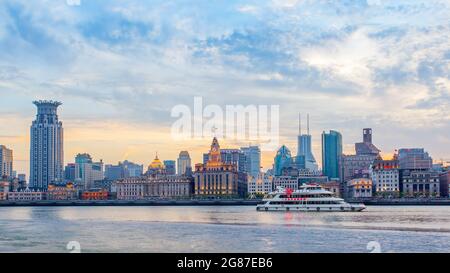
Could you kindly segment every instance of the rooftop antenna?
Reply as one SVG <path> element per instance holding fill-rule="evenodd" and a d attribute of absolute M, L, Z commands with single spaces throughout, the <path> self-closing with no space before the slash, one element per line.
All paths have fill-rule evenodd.
<path fill-rule="evenodd" d="M 310 135 L 310 127 L 309 118 L 309 114 L 307 114 L 307 135 Z"/>
<path fill-rule="evenodd" d="M 301 115 L 299 112 L 299 135 L 301 136 L 302 135 L 301 120 Z"/>

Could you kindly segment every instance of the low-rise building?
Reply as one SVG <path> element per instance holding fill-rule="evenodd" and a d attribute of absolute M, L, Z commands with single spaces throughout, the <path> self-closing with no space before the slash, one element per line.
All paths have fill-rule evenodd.
<path fill-rule="evenodd" d="M 49 184 L 47 192 L 47 199 L 50 200 L 77 200 L 78 198 L 78 192 L 75 188 L 73 183 L 71 182 L 67 182 L 69 183 L 57 183 Z"/>
<path fill-rule="evenodd" d="M 160 198 L 186 198 L 192 196 L 192 181 L 189 177 L 174 175 L 149 175 L 147 176 L 128 178 L 116 181 L 117 200 L 140 200 Z"/>
<path fill-rule="evenodd" d="M 250 195 L 267 194 L 273 191 L 273 176 L 268 175 L 264 173 L 261 173 L 257 176 L 248 175 L 248 192 Z"/>
<path fill-rule="evenodd" d="M 348 196 L 350 198 L 368 198 L 372 197 L 372 180 L 367 178 L 357 178 L 351 180 L 347 182 Z"/>
<path fill-rule="evenodd" d="M 108 200 L 108 195 L 109 197 L 108 191 L 104 189 L 99 189 L 93 188 L 82 192 L 82 200 Z"/>
<path fill-rule="evenodd" d="M 440 178 L 438 173 L 432 170 L 404 170 L 402 174 L 403 194 L 406 197 L 440 197 Z"/>
<path fill-rule="evenodd" d="M 10 186 L 8 181 L 0 181 L 0 201 L 2 201 L 7 200 L 8 196 L 8 194 Z"/>
<path fill-rule="evenodd" d="M 447 170 L 441 173 L 439 178 L 440 180 L 440 189 L 441 197 L 450 197 L 450 170 Z"/>
<path fill-rule="evenodd" d="M 277 187 L 288 188 L 293 190 L 297 190 L 299 185 L 297 177 L 285 176 L 275 176 L 273 180 L 273 185 L 274 189 L 279 188 Z"/>
<path fill-rule="evenodd" d="M 8 200 L 11 201 L 20 201 L 18 202 L 25 201 L 41 201 L 46 199 L 46 193 L 42 191 L 38 190 L 32 190 L 28 188 L 24 190 L 22 190 L 9 192 L 8 195 Z"/>

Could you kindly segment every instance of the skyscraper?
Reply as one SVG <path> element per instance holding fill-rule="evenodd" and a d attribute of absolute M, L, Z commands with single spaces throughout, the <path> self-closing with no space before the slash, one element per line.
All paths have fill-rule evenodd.
<path fill-rule="evenodd" d="M 13 175 L 13 151 L 10 149 L 6 148 L 6 146 L 2 145 L 0 145 L 0 178 L 4 176 L 8 177 L 12 177 Z"/>
<path fill-rule="evenodd" d="M 37 115 L 31 126 L 30 153 L 30 187 L 45 190 L 50 183 L 62 181 L 64 176 L 64 164 L 63 160 L 64 156 L 63 147 L 63 131 L 62 122 L 58 121 L 57 109 L 61 104 L 60 102 L 52 101 L 35 101 L 33 102 L 37 107 Z"/>
<path fill-rule="evenodd" d="M 187 173 L 192 171 L 192 168 L 191 159 L 188 151 L 181 151 L 177 160 L 177 174 L 180 175 L 186 175 Z"/>
<path fill-rule="evenodd" d="M 261 152 L 259 147 L 257 146 L 251 146 L 247 147 L 242 147 L 241 150 L 244 153 L 245 157 L 245 172 L 250 175 L 253 176 L 258 176 L 260 172 L 261 164 Z"/>
<path fill-rule="evenodd" d="M 176 173 L 176 162 L 173 160 L 164 160 L 163 163 L 166 169 L 166 174 L 169 175 L 175 175 Z"/>
<path fill-rule="evenodd" d="M 275 155 L 274 164 L 274 176 L 278 176 L 282 175 L 282 170 L 285 168 L 291 167 L 293 162 L 290 150 L 284 145 L 278 150 L 276 157 Z"/>
<path fill-rule="evenodd" d="M 310 134 L 309 117 L 309 113 L 307 116 L 307 133 L 306 135 L 302 134 L 301 120 L 301 116 L 299 114 L 299 126 L 298 147 L 297 156 L 304 156 L 305 160 L 305 167 L 313 171 L 317 171 L 318 170 L 318 166 L 316 162 L 315 158 L 312 152 L 312 137 Z"/>
<path fill-rule="evenodd" d="M 331 179 L 339 179 L 339 160 L 342 154 L 343 149 L 342 144 L 342 136 L 339 132 L 331 130 L 329 133 L 323 132 L 322 137 L 322 166 L 323 174 L 327 176 Z"/>

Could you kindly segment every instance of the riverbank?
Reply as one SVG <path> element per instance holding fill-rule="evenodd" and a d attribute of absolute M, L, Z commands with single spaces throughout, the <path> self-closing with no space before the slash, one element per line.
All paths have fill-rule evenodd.
<path fill-rule="evenodd" d="M 260 200 L 249 200 L 239 199 L 227 200 L 222 200 L 140 200 L 134 201 L 112 200 L 90 201 L 84 200 L 62 201 L 30 201 L 24 202 L 0 201 L 0 207 L 37 206 L 255 206 L 263 202 Z M 368 199 L 364 200 L 347 200 L 351 203 L 363 203 L 369 206 L 450 206 L 450 199 L 387 199 Z"/>

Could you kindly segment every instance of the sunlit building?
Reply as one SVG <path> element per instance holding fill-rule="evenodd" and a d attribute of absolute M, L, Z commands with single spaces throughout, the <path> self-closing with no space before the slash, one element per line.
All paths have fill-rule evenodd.
<path fill-rule="evenodd" d="M 188 151 L 181 151 L 177 160 L 177 174 L 180 175 L 188 175 L 192 174 L 192 165 L 190 156 Z"/>
<path fill-rule="evenodd" d="M 75 188 L 73 183 L 69 182 L 67 183 L 55 183 L 49 184 L 47 192 L 47 199 L 50 200 L 77 200 L 78 198 L 78 192 Z"/>
<path fill-rule="evenodd" d="M 222 156 L 220 146 L 216 137 L 214 138 L 211 147 L 206 164 L 196 164 L 194 176 L 195 180 L 195 195 L 199 197 L 245 197 L 247 194 L 247 179 L 246 174 L 238 171 L 238 166 L 234 163 L 223 163 L 221 156 Z"/>
<path fill-rule="evenodd" d="M 37 115 L 31 126 L 30 151 L 30 187 L 35 189 L 46 190 L 50 183 L 63 181 L 64 175 L 63 127 L 58 118 L 57 109 L 61 104 L 60 102 L 50 101 L 35 101 L 33 102 L 37 107 Z"/>
<path fill-rule="evenodd" d="M 251 195 L 262 195 L 267 194 L 273 191 L 273 176 L 268 175 L 264 173 L 260 173 L 256 176 L 249 175 L 248 178 L 248 193 Z"/>
<path fill-rule="evenodd" d="M 347 182 L 348 196 L 348 198 L 368 198 L 372 197 L 372 183 L 371 179 L 365 178 L 356 178 L 358 179 L 353 179 Z"/>
<path fill-rule="evenodd" d="M 5 146 L 4 145 L 0 145 L 0 177 L 5 176 L 9 177 L 7 178 L 12 178 L 13 176 L 13 151 Z"/>
<path fill-rule="evenodd" d="M 400 191 L 400 181 L 399 164 L 397 158 L 389 160 L 376 159 L 372 165 L 370 169 L 370 177 L 373 183 L 373 191 L 375 195 L 383 195 L 390 194 L 388 195 L 398 196 Z"/>

